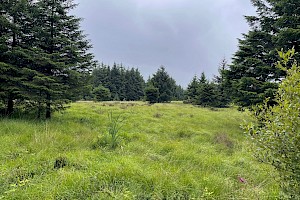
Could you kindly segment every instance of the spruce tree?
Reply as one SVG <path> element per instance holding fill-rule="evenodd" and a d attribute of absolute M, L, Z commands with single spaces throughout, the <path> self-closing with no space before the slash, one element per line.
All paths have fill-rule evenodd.
<path fill-rule="evenodd" d="M 31 36 L 29 28 L 32 26 L 33 22 L 32 11 L 32 1 L 24 0 L 3 0 L 0 4 L 0 56 L 0 83 L 1 81 L 0 90 L 0 99 L 5 105 L 5 115 L 11 115 L 14 110 L 14 100 L 19 99 L 26 99 L 24 91 L 24 73 L 30 64 L 31 53 L 30 42 L 26 39 Z"/>
<path fill-rule="evenodd" d="M 274 50 L 271 34 L 267 33 L 257 30 L 252 30 L 248 34 L 244 34 L 244 40 L 239 40 L 239 50 L 235 54 L 233 58 L 233 62 L 226 74 L 228 76 L 225 78 L 231 82 L 232 90 L 232 94 L 234 102 L 241 106 L 248 106 L 256 104 L 262 102 L 265 98 L 269 97 L 272 99 L 277 88 L 276 82 L 281 76 L 281 72 L 275 67 L 274 63 L 276 59 L 269 53 Z"/>
<path fill-rule="evenodd" d="M 187 88 L 186 94 L 187 102 L 190 103 L 195 104 L 196 102 L 197 94 L 198 96 L 197 90 L 199 86 L 199 81 L 197 76 L 195 75 L 192 80 L 189 84 Z"/>
<path fill-rule="evenodd" d="M 232 64 L 226 73 L 226 79 L 230 80 L 230 84 L 232 92 L 232 96 L 236 103 L 242 106 L 250 106 L 257 103 L 261 103 L 266 97 L 270 97 L 272 100 L 268 103 L 274 104 L 274 94 L 278 86 L 278 82 L 285 76 L 285 72 L 276 68 L 275 63 L 277 59 L 277 54 L 276 49 L 279 50 L 282 48 L 289 49 L 293 47 L 299 52 L 300 42 L 299 38 L 300 34 L 300 29 L 299 25 L 300 13 L 299 9 L 300 5 L 300 0 L 252 0 L 253 7 L 256 7 L 257 12 L 257 16 L 246 16 L 246 19 L 250 26 L 250 31 L 246 34 L 244 34 L 244 38 L 239 40 L 239 49 L 234 55 Z M 299 61 L 300 56 L 294 58 Z"/>
<path fill-rule="evenodd" d="M 138 69 L 135 69 L 133 74 L 134 74 L 134 79 L 135 93 L 135 97 L 137 97 L 133 100 L 141 100 L 144 96 L 145 81 L 143 77 Z"/>
<path fill-rule="evenodd" d="M 207 107 L 205 106 L 215 107 L 216 102 L 214 89 L 214 85 L 208 82 L 204 83 L 199 85 L 197 92 L 198 92 L 198 95 L 196 99 L 196 104 L 202 106 Z"/>
<path fill-rule="evenodd" d="M 36 4 L 38 11 L 36 14 L 36 21 L 34 29 L 34 37 L 35 39 L 33 45 L 37 49 L 36 54 L 38 56 L 33 67 L 37 72 L 32 79 L 39 83 L 39 88 L 36 89 L 42 104 L 45 104 L 46 114 L 46 118 L 50 118 L 51 116 L 52 109 L 61 109 L 64 103 L 66 103 L 73 98 L 75 92 L 78 92 L 78 88 L 85 84 L 88 72 L 90 74 L 91 67 L 95 64 L 93 60 L 93 55 L 87 51 L 91 48 L 91 46 L 80 29 L 80 19 L 74 16 L 69 13 L 75 6 L 72 0 L 39 0 Z"/>
<path fill-rule="evenodd" d="M 175 101 L 181 101 L 185 100 L 185 91 L 180 85 L 176 85 L 175 88 L 174 93 L 173 91 L 173 96 L 172 100 Z"/>
<path fill-rule="evenodd" d="M 194 76 L 191 82 L 188 87 L 186 94 L 187 94 L 187 99 L 188 99 L 187 103 L 191 103 L 196 105 L 213 107 L 224 107 L 227 103 L 222 97 L 221 84 L 210 82 L 206 77 L 204 72 L 202 72 L 199 80 L 197 77 L 198 76 Z M 220 76 L 216 78 L 220 79 Z"/>
<path fill-rule="evenodd" d="M 105 65 L 102 63 L 101 65 L 96 67 L 93 71 L 92 74 L 92 78 L 93 86 L 96 87 L 100 85 L 101 85 L 107 88 L 110 88 L 111 80 L 111 71 L 110 66 Z"/>
<path fill-rule="evenodd" d="M 145 97 L 147 102 L 148 100 L 150 104 L 153 104 L 158 102 L 159 94 L 159 89 L 150 84 L 145 88 Z"/>
<path fill-rule="evenodd" d="M 105 86 L 100 85 L 99 86 L 93 89 L 92 93 L 94 94 L 95 98 L 95 100 L 100 101 L 107 101 L 111 100 L 111 94 L 108 88 L 103 87 Z"/>
<path fill-rule="evenodd" d="M 214 102 L 214 88 L 212 84 L 210 83 L 206 77 L 204 72 L 202 72 L 199 80 L 199 84 L 197 88 L 197 95 L 195 101 L 196 104 L 202 106 L 213 106 Z"/>
<path fill-rule="evenodd" d="M 161 66 L 158 70 L 153 76 L 150 80 L 151 84 L 155 87 L 153 88 L 158 88 L 159 93 L 158 102 L 162 103 L 165 102 L 170 102 L 172 99 L 174 91 L 176 87 L 176 83 L 174 79 L 168 74 L 163 66 Z"/>
<path fill-rule="evenodd" d="M 126 71 L 125 76 L 125 81 L 126 95 L 126 99 L 130 101 L 140 100 L 143 98 L 144 94 L 144 80 L 140 73 L 137 69 L 131 68 L 131 69 Z"/>
<path fill-rule="evenodd" d="M 123 86 L 122 81 L 122 73 L 120 69 L 115 62 L 112 68 L 111 67 L 110 76 L 110 83 L 109 88 L 111 92 L 113 100 L 119 101 L 121 96 L 120 91 L 121 93 L 121 87 Z"/>
<path fill-rule="evenodd" d="M 293 47 L 296 52 L 300 52 L 300 28 L 299 24 L 300 18 L 300 0 L 269 0 L 268 2 L 272 7 L 272 11 L 276 19 L 273 25 L 276 32 L 274 36 L 273 40 L 276 45 L 276 47 L 279 51 L 282 48 L 287 50 Z M 300 60 L 300 54 L 295 55 L 295 59 L 299 62 Z M 293 65 L 290 62 L 289 66 Z"/>
<path fill-rule="evenodd" d="M 213 85 L 214 83 L 215 91 L 215 106 L 218 107 L 225 107 L 229 104 L 230 100 L 230 92 L 229 87 L 228 87 L 230 83 L 229 82 L 225 77 L 226 77 L 227 66 L 227 62 L 225 58 L 221 60 L 221 62 L 218 69 L 219 74 L 216 76 L 214 76 Z"/>

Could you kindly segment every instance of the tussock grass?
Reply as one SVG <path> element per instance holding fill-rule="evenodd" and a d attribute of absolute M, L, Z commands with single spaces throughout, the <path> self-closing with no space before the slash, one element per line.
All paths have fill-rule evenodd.
<path fill-rule="evenodd" d="M 276 173 L 269 167 L 254 160 L 249 152 L 250 142 L 247 136 L 243 134 L 239 126 L 247 116 L 233 108 L 212 110 L 179 103 L 149 105 L 142 102 L 106 102 L 102 103 L 86 102 L 73 103 L 70 108 L 60 113 L 56 113 L 51 120 L 42 122 L 30 120 L 6 119 L 0 120 L 0 199 L 275 199 L 279 192 Z M 114 149 L 99 145 L 95 149 L 95 142 L 107 132 L 110 121 L 107 117 L 111 112 L 116 116 L 122 115 L 127 119 L 119 131 L 118 146 Z M 239 182 L 239 177 L 245 178 L 245 183 Z"/>

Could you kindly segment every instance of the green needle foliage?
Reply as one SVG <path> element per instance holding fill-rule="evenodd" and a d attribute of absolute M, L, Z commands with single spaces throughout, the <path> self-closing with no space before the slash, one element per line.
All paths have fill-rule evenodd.
<path fill-rule="evenodd" d="M 94 94 L 95 98 L 95 100 L 100 101 L 109 101 L 111 98 L 111 94 L 109 89 L 104 87 L 105 86 L 100 85 L 99 86 L 93 89 L 92 93 Z"/>
<path fill-rule="evenodd" d="M 146 97 L 147 101 L 150 101 L 150 103 L 163 103 L 170 102 L 174 96 L 176 88 L 178 89 L 178 87 L 175 80 L 168 74 L 164 66 L 161 66 L 153 76 L 147 82 L 148 87 L 145 89 Z M 158 91 L 158 95 L 156 99 L 156 94 Z M 152 87 L 156 88 L 158 89 L 152 89 L 154 88 Z"/>
<path fill-rule="evenodd" d="M 255 154 L 261 161 L 272 165 L 279 172 L 281 180 L 281 186 L 283 193 L 283 198 L 287 198 L 294 199 L 299 198 L 300 192 L 300 167 L 299 163 L 300 159 L 300 120 L 299 116 L 300 110 L 300 71 L 296 61 L 290 61 L 295 53 L 294 48 L 286 53 L 278 52 L 283 61 L 278 62 L 277 67 L 287 72 L 287 77 L 280 84 L 276 100 L 277 106 L 269 107 L 267 102 L 262 106 L 257 107 L 256 116 L 259 122 L 258 127 L 251 124 L 245 129 L 250 131 L 253 137 L 256 147 Z M 289 64 L 293 64 L 291 68 L 287 68 Z"/>
<path fill-rule="evenodd" d="M 149 86 L 145 88 L 145 93 L 146 101 L 149 101 L 150 104 L 156 103 L 158 101 L 159 93 L 159 89 L 155 87 L 152 85 Z"/>
<path fill-rule="evenodd" d="M 72 100 L 77 100 L 80 95 L 84 92 L 86 83 L 94 64 L 93 56 L 89 51 L 91 45 L 83 33 L 80 29 L 80 23 L 81 19 L 71 15 L 70 11 L 75 8 L 76 4 L 71 0 L 7 0 L 1 0 L 0 7 L 1 14 L 0 19 L 0 91 L 0 114 L 10 116 L 15 113 L 17 107 L 16 102 L 23 105 L 26 110 L 32 113 L 36 113 L 36 118 L 50 118 L 53 111 L 63 109 L 65 104 Z M 22 110 L 20 105 L 17 110 Z"/>
<path fill-rule="evenodd" d="M 114 63 L 112 67 L 108 65 L 104 65 L 103 62 L 101 65 L 96 67 L 93 71 L 92 75 L 93 87 L 96 91 L 94 93 L 96 100 L 100 101 L 117 100 L 122 100 L 120 101 L 127 100 L 132 101 L 141 100 L 144 95 L 144 88 L 145 82 L 139 70 L 135 68 L 124 68 L 122 64 L 118 64 Z M 109 90 L 110 95 L 107 96 L 107 92 L 103 91 L 104 94 L 98 94 L 99 88 L 103 87 Z"/>
<path fill-rule="evenodd" d="M 300 49 L 300 42 L 299 38 L 300 32 L 299 22 L 300 12 L 300 0 L 251 0 L 252 4 L 256 10 L 256 15 L 252 16 L 245 16 L 246 20 L 250 26 L 248 33 L 244 34 L 242 39 L 239 39 L 238 49 L 232 58 L 232 62 L 225 74 L 225 78 L 228 82 L 228 87 L 231 87 L 231 96 L 233 101 L 240 106 L 247 107 L 263 102 L 265 98 L 270 98 L 269 104 L 274 104 L 275 94 L 278 88 L 277 82 L 286 76 L 285 72 L 273 64 L 277 61 L 277 53 L 275 49 L 291 49 L 293 46 L 298 53 Z M 298 54 L 293 57 L 299 62 L 300 58 Z"/>

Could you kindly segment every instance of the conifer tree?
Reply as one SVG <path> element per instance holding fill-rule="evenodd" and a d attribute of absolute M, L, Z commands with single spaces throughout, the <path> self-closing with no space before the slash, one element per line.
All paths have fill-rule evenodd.
<path fill-rule="evenodd" d="M 52 108 L 60 109 L 67 100 L 74 100 L 78 98 L 79 94 L 83 92 L 82 86 L 88 81 L 90 67 L 95 64 L 93 60 L 93 55 L 87 52 L 91 47 L 79 27 L 80 19 L 73 16 L 68 13 L 75 6 L 72 0 L 52 0 L 48 1 L 44 0 L 3 0 L 0 4 L 0 73 L 1 88 L 0 100 L 6 103 L 6 114 L 9 115 L 13 112 L 14 100 L 18 100 L 18 102 L 31 102 L 29 103 L 38 109 L 38 118 L 44 110 L 47 118 L 50 118 Z"/>
<path fill-rule="evenodd" d="M 125 76 L 126 97 L 126 99 L 131 101 L 140 100 L 143 98 L 144 94 L 144 80 L 140 73 L 137 69 L 131 68 L 131 69 L 126 71 Z"/>
<path fill-rule="evenodd" d="M 198 76 L 194 76 L 191 82 L 188 87 L 186 94 L 187 94 L 187 99 L 188 99 L 187 103 L 191 103 L 196 105 L 213 107 L 224 107 L 228 104 L 228 100 L 226 99 L 225 90 L 222 89 L 223 86 L 221 82 L 222 76 L 222 75 L 215 77 L 215 82 L 212 82 L 207 79 L 204 72 L 202 72 L 199 80 L 197 77 Z M 225 63 L 224 61 L 222 67 L 224 67 Z"/>
<path fill-rule="evenodd" d="M 215 99 L 214 98 L 214 88 L 210 82 L 207 79 L 204 72 L 202 72 L 199 80 L 199 84 L 197 90 L 197 94 L 195 102 L 197 105 L 206 106 L 213 106 L 214 104 Z"/>
<path fill-rule="evenodd" d="M 132 100 L 139 100 L 143 99 L 144 95 L 145 81 L 143 77 L 138 69 L 135 69 L 134 74 L 134 81 L 136 98 Z"/>
<path fill-rule="evenodd" d="M 172 100 L 175 101 L 181 101 L 185 100 L 185 91 L 180 85 L 176 85 L 175 88 L 174 93 L 173 91 L 173 96 Z"/>
<path fill-rule="evenodd" d="M 228 86 L 230 85 L 229 81 L 226 79 L 227 63 L 226 59 L 224 57 L 221 62 L 218 69 L 219 75 L 215 76 L 213 82 L 215 89 L 215 97 L 216 107 L 223 107 L 227 106 L 230 101 L 230 91 L 228 90 L 229 88 Z"/>
<path fill-rule="evenodd" d="M 273 98 L 274 92 L 276 91 L 277 87 L 276 81 L 279 79 L 281 74 L 279 70 L 275 67 L 274 63 L 276 58 L 273 58 L 270 52 L 274 50 L 271 35 L 262 31 L 254 30 L 244 35 L 244 40 L 239 40 L 239 50 L 235 54 L 233 58 L 233 62 L 230 68 L 226 74 L 228 76 L 225 78 L 231 82 L 232 90 L 232 95 L 233 99 L 238 105 L 243 106 L 248 106 L 256 104 L 261 102 L 267 97 Z"/>
<path fill-rule="evenodd" d="M 159 94 L 159 89 L 155 87 L 151 84 L 149 84 L 145 89 L 145 97 L 147 102 L 148 100 L 150 104 L 156 103 L 158 102 Z"/>
<path fill-rule="evenodd" d="M 94 95 L 96 100 L 99 101 L 109 101 L 111 98 L 111 94 L 108 88 L 103 87 L 105 86 L 99 85 L 98 87 L 94 88 L 92 92 Z"/>
<path fill-rule="evenodd" d="M 14 99 L 26 99 L 23 86 L 24 72 L 30 63 L 30 43 L 25 39 L 31 36 L 29 29 L 33 23 L 30 9 L 32 8 L 32 1 L 22 0 L 3 0 L 0 4 L 0 73 L 0 83 L 1 81 L 0 90 L 0 100 L 6 104 L 5 111 L 5 115 L 11 115 L 14 109 Z"/>
<path fill-rule="evenodd" d="M 270 104 L 274 103 L 274 94 L 277 88 L 277 83 L 285 76 L 285 72 L 276 68 L 275 63 L 277 59 L 276 49 L 279 50 L 282 48 L 287 49 L 294 47 L 298 52 L 300 48 L 300 40 L 299 42 L 300 30 L 299 23 L 300 13 L 299 9 L 300 5 L 300 0 L 252 0 L 252 4 L 257 9 L 257 16 L 246 16 L 246 19 L 250 26 L 250 31 L 246 34 L 244 34 L 244 38 L 239 40 L 239 48 L 233 58 L 233 63 L 226 73 L 226 78 L 230 80 L 231 90 L 233 91 L 232 96 L 236 103 L 242 106 L 249 106 L 257 103 L 261 103 L 267 96 L 271 98 Z M 295 56 L 295 60 L 299 61 L 300 56 Z"/>
<path fill-rule="evenodd" d="M 109 88 L 111 92 L 113 100 L 122 100 L 120 99 L 121 95 L 121 87 L 123 86 L 122 81 L 122 70 L 118 67 L 116 63 L 115 62 L 112 68 L 111 67 L 110 76 L 110 83 Z"/>
<path fill-rule="evenodd" d="M 111 80 L 111 71 L 110 66 L 105 65 L 102 63 L 101 65 L 96 67 L 93 71 L 92 74 L 92 78 L 93 86 L 96 87 L 100 85 L 105 86 L 103 87 L 109 88 Z"/>
<path fill-rule="evenodd" d="M 33 68 L 37 72 L 33 78 L 33 80 L 39 83 L 38 93 L 41 104 L 45 104 L 46 114 L 46 118 L 50 118 L 52 109 L 58 109 L 62 108 L 64 103 L 71 99 L 74 93 L 77 92 L 79 87 L 83 86 L 86 81 L 87 75 L 94 64 L 93 55 L 87 51 L 91 48 L 91 46 L 80 29 L 80 20 L 82 19 L 77 18 L 69 13 L 75 6 L 72 0 L 39 0 L 36 4 L 38 11 L 36 14 L 36 20 L 34 32 L 35 39 L 33 45 L 37 49 L 36 53 L 38 57 Z"/>
<path fill-rule="evenodd" d="M 158 102 L 161 103 L 165 102 L 169 102 L 172 100 L 173 92 L 174 91 L 176 87 L 176 83 L 174 79 L 169 76 L 171 75 L 168 74 L 163 66 L 161 66 L 158 70 L 153 76 L 150 80 L 151 84 L 155 87 L 153 88 L 158 88 L 159 93 Z"/>
<path fill-rule="evenodd" d="M 192 104 L 196 103 L 196 99 L 198 94 L 197 91 L 198 86 L 199 88 L 199 81 L 197 76 L 195 75 L 192 80 L 189 84 L 187 88 L 186 94 L 188 103 L 192 103 Z"/>

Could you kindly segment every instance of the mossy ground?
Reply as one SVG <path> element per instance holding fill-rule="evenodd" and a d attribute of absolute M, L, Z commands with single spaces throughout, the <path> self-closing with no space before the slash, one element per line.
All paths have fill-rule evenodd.
<path fill-rule="evenodd" d="M 201 108 L 179 103 L 149 105 L 141 102 L 108 102 L 104 103 L 84 102 L 72 103 L 70 108 L 60 113 L 55 113 L 52 119 L 47 121 L 39 121 L 16 119 L 0 119 L 0 199 L 275 199 L 279 192 L 276 174 L 271 168 L 256 161 L 249 150 L 251 142 L 240 128 L 240 124 L 247 118 L 246 114 L 231 108 L 212 110 L 208 108 Z M 116 149 L 111 149 L 103 140 L 103 135 L 107 136 L 108 116 L 109 112 L 126 118 L 120 131 L 119 143 Z M 243 183 L 238 178 L 243 178 L 247 182 Z"/>

